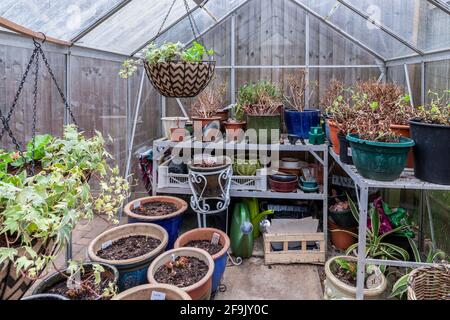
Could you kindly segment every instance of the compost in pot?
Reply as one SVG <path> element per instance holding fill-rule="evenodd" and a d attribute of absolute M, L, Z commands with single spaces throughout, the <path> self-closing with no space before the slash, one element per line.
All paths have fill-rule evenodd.
<path fill-rule="evenodd" d="M 139 207 L 131 209 L 132 212 L 139 215 L 148 216 L 163 216 L 176 212 L 178 209 L 176 205 L 177 204 L 166 202 L 157 201 L 153 202 L 150 202 L 142 203 Z"/>
<path fill-rule="evenodd" d="M 208 265 L 204 262 L 199 259 L 194 257 L 180 256 L 175 259 L 175 261 L 170 261 L 166 263 L 162 266 L 158 268 L 154 275 L 155 280 L 159 283 L 165 283 L 174 285 L 180 287 L 187 287 L 192 285 L 198 282 L 205 277 L 208 271 Z"/>
<path fill-rule="evenodd" d="M 130 259 L 141 256 L 153 251 L 155 249 L 161 244 L 160 240 L 155 238 L 141 235 L 136 235 L 123 238 L 113 241 L 110 245 L 103 249 L 101 249 L 96 253 L 100 258 L 110 260 L 123 260 Z"/>
<path fill-rule="evenodd" d="M 219 244 L 221 243 L 215 244 L 210 241 L 206 240 L 192 240 L 185 244 L 184 247 L 193 247 L 205 250 L 206 251 L 211 255 L 213 255 L 219 252 L 223 249 L 223 245 Z"/>

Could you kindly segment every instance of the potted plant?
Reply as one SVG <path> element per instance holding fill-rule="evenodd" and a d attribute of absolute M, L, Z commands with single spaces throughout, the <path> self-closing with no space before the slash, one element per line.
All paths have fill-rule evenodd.
<path fill-rule="evenodd" d="M 184 98 L 197 96 L 208 84 L 212 78 L 215 68 L 215 61 L 203 61 L 205 56 L 213 57 L 214 53 L 213 49 L 207 49 L 199 43 L 194 41 L 191 47 L 184 48 L 180 42 L 176 43 L 166 42 L 159 46 L 154 43 L 149 44 L 144 50 L 142 61 L 144 65 L 147 75 L 155 88 L 164 96 L 169 97 Z M 127 78 L 137 71 L 137 64 L 139 60 L 128 59 L 123 62 L 122 67 L 119 73 L 119 77 Z"/>
<path fill-rule="evenodd" d="M 231 116 L 224 122 L 224 126 L 226 137 L 227 142 L 236 141 L 241 141 L 243 137 L 246 123 L 243 119 L 244 119 L 244 113 L 241 104 L 234 104 L 231 110 Z"/>
<path fill-rule="evenodd" d="M 356 295 L 357 262 L 356 257 L 348 256 L 335 256 L 328 260 L 325 265 L 325 271 L 326 279 L 324 282 L 324 299 L 330 300 L 339 299 L 355 299 Z M 366 272 L 365 285 L 363 293 L 365 299 L 381 299 L 383 293 L 387 287 L 387 281 L 383 273 L 377 271 L 377 267 L 370 265 L 366 266 Z"/>
<path fill-rule="evenodd" d="M 304 139 L 308 139 L 310 129 L 319 125 L 319 121 L 320 111 L 316 109 L 305 109 L 305 101 L 310 98 L 305 96 L 306 86 L 308 85 L 305 76 L 305 70 L 300 70 L 297 76 L 289 75 L 287 80 L 288 86 L 289 96 L 285 96 L 285 100 L 287 104 L 288 108 L 285 109 L 284 114 L 284 119 L 288 133 Z"/>
<path fill-rule="evenodd" d="M 133 223 L 112 228 L 104 232 L 91 241 L 88 248 L 88 255 L 91 261 L 110 264 L 116 267 L 119 273 L 118 286 L 120 291 L 128 289 L 132 287 L 146 283 L 146 271 L 153 259 L 163 252 L 167 246 L 168 238 L 167 232 L 161 227 L 157 225 L 148 223 Z"/>
<path fill-rule="evenodd" d="M 396 136 L 392 133 L 391 129 L 392 119 L 388 119 L 384 117 L 382 112 L 377 112 L 382 105 L 380 102 L 368 100 L 368 95 L 358 92 L 351 97 L 355 105 L 353 112 L 357 115 L 353 123 L 354 133 L 347 134 L 347 139 L 350 144 L 352 152 L 352 159 L 359 173 L 365 178 L 383 181 L 392 181 L 398 178 L 403 171 L 405 166 L 408 153 L 415 142 L 408 138 Z"/>
<path fill-rule="evenodd" d="M 232 162 L 230 158 L 226 156 L 210 157 L 205 157 L 204 155 L 200 155 L 200 157 L 194 157 L 194 159 L 187 164 L 188 170 L 194 172 L 194 173 L 204 177 L 196 179 L 192 183 L 195 190 L 205 198 L 220 198 L 223 193 L 228 181 L 232 177 L 225 174 L 227 167 L 231 166 Z"/>
<path fill-rule="evenodd" d="M 342 201 L 336 197 L 334 199 L 335 203 L 329 206 L 329 219 L 328 221 L 331 234 L 331 240 L 334 246 L 341 250 L 345 250 L 357 241 L 357 237 L 352 234 L 357 234 L 357 222 L 354 218 L 351 212 L 348 200 Z"/>
<path fill-rule="evenodd" d="M 413 239 L 408 238 L 408 240 L 412 250 L 414 256 L 415 262 L 421 263 L 425 262 L 430 264 L 435 263 L 439 263 L 443 262 L 448 264 L 448 259 L 446 259 L 446 253 L 440 250 L 433 250 L 433 248 L 430 248 L 428 253 L 424 260 L 420 253 Z M 400 276 L 394 284 L 392 290 L 390 297 L 396 297 L 400 299 L 404 298 L 406 296 L 408 284 L 408 280 L 409 276 L 414 269 L 410 268 L 407 268 L 405 273 Z"/>
<path fill-rule="evenodd" d="M 137 286 L 124 291 L 113 297 L 111 300 L 158 300 L 163 294 L 163 300 L 192 300 L 190 296 L 186 292 L 175 286 L 166 284 L 146 284 Z M 155 299 L 155 293 L 157 294 Z"/>
<path fill-rule="evenodd" d="M 68 268 L 57 272 L 49 276 L 40 282 L 33 291 L 33 295 L 51 294 L 55 295 L 59 295 L 67 299 L 74 300 L 108 300 L 116 294 L 117 290 L 116 286 L 119 274 L 116 268 L 108 264 L 96 263 L 86 263 L 80 264 L 74 261 L 71 261 Z"/>
<path fill-rule="evenodd" d="M 144 222 L 157 224 L 165 229 L 168 234 L 168 238 L 167 249 L 172 249 L 175 241 L 179 235 L 183 219 L 183 215 L 186 211 L 188 207 L 187 203 L 182 199 L 176 197 L 166 196 L 151 196 L 133 200 L 124 206 L 124 211 L 128 218 L 128 223 Z"/>
<path fill-rule="evenodd" d="M 35 280 L 58 255 L 70 239 L 70 233 L 80 219 L 92 219 L 94 213 L 103 214 L 115 222 L 116 213 L 128 195 L 128 182 L 120 176 L 118 168 L 111 168 L 107 163 L 111 157 L 105 150 L 103 138 L 99 132 L 88 140 L 74 125 L 69 125 L 64 128 L 63 137 L 35 137 L 35 166 L 40 170 L 35 170 L 34 175 L 28 175 L 26 168 L 30 165 L 31 153 L 25 152 L 21 156 L 14 152 L 1 151 L 3 161 L 0 166 L 0 283 L 4 286 L 0 299 L 19 299 Z M 12 168 L 14 174 L 8 172 Z"/>
<path fill-rule="evenodd" d="M 411 127 L 411 134 L 416 144 L 413 149 L 414 155 L 414 162 L 415 176 L 422 180 L 434 183 L 446 185 L 450 185 L 450 171 L 449 167 L 450 159 L 449 151 L 450 139 L 450 90 L 446 90 L 439 94 L 439 93 L 428 92 L 431 97 L 431 101 L 426 105 L 419 108 L 416 117 L 409 122 Z"/>
<path fill-rule="evenodd" d="M 230 240 L 226 233 L 218 229 L 212 228 L 198 228 L 189 231 L 181 235 L 174 244 L 174 248 L 189 247 L 199 248 L 207 251 L 212 257 L 214 261 L 214 271 L 212 277 L 212 292 L 216 292 L 221 280 L 227 264 L 227 253 L 230 246 Z"/>
<path fill-rule="evenodd" d="M 220 120 L 223 118 L 216 113 L 223 108 L 224 98 L 226 90 L 226 84 L 224 83 L 218 86 L 209 86 L 197 96 L 191 107 L 191 111 L 194 128 L 194 136 L 201 141 L 215 141 L 220 131 Z"/>
<path fill-rule="evenodd" d="M 210 300 L 212 284 L 212 277 L 214 269 L 214 262 L 210 254 L 203 249 L 184 247 L 170 250 L 162 254 L 154 260 L 148 269 L 148 280 L 150 284 L 169 284 L 174 285 L 180 288 L 190 295 L 193 300 Z"/>
<path fill-rule="evenodd" d="M 340 150 L 338 137 L 339 129 L 336 121 L 340 120 L 343 121 L 342 117 L 334 119 L 334 112 L 337 111 L 337 115 L 339 115 L 339 108 L 344 100 L 345 89 L 343 83 L 333 78 L 331 79 L 328 87 L 326 91 L 320 100 L 320 104 L 323 110 L 325 110 L 324 116 L 325 118 L 325 129 L 326 135 L 332 146 L 335 153 L 339 156 Z"/>
<path fill-rule="evenodd" d="M 282 106 L 282 96 L 279 90 L 275 84 L 264 80 L 260 80 L 254 84 L 252 83 L 246 84 L 239 89 L 238 98 L 238 102 L 242 107 L 246 116 L 247 128 L 247 134 L 249 134 L 249 129 L 254 130 L 255 136 L 250 137 L 253 143 L 271 144 L 275 143 L 279 143 L 280 137 L 280 129 L 281 125 L 280 110 Z"/>

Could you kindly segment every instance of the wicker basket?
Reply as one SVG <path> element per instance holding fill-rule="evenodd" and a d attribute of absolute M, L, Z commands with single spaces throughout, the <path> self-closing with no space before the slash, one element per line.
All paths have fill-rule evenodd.
<path fill-rule="evenodd" d="M 11 261 L 7 260 L 0 264 L 0 300 L 19 300 L 27 292 L 29 288 L 33 285 L 34 281 L 26 277 L 22 276 L 22 274 L 16 272 L 16 269 Z M 52 239 L 45 242 L 39 241 L 33 246 L 33 250 L 39 254 L 43 254 L 48 255 L 55 253 L 50 251 L 53 247 L 55 243 Z M 19 255 L 25 255 L 24 249 L 19 249 Z"/>
<path fill-rule="evenodd" d="M 450 265 L 440 265 L 436 266 L 430 266 L 418 268 L 412 271 L 408 279 L 408 300 L 450 300 Z"/>
<path fill-rule="evenodd" d="M 148 77 L 154 86 L 162 95 L 167 97 L 182 98 L 195 97 L 206 87 L 212 78 L 215 70 L 215 61 L 193 62 L 186 62 L 180 61 L 178 62 L 163 62 L 154 64 L 144 63 L 144 66 Z"/>

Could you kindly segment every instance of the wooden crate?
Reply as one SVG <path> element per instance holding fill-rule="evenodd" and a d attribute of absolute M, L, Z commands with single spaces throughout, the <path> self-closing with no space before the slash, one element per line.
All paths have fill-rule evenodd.
<path fill-rule="evenodd" d="M 324 233 L 300 233 L 296 234 L 268 233 L 263 234 L 264 245 L 265 263 L 266 265 L 275 264 L 307 263 L 325 263 L 325 246 Z M 307 250 L 307 242 L 319 242 L 319 249 L 311 250 Z M 301 247 L 300 250 L 289 250 L 289 243 L 300 243 Z M 282 243 L 282 251 L 274 251 L 272 247 L 272 243 Z"/>

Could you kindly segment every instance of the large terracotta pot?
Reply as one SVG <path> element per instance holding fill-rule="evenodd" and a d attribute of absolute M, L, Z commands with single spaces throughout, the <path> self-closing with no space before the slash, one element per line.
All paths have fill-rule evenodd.
<path fill-rule="evenodd" d="M 329 219 L 328 224 L 331 236 L 331 240 L 334 246 L 338 248 L 338 249 L 345 250 L 353 244 L 357 242 L 357 238 L 354 237 L 350 234 L 346 232 L 342 231 L 343 230 L 351 232 L 356 234 L 357 232 L 357 227 L 342 227 L 336 224 L 333 220 Z"/>
<path fill-rule="evenodd" d="M 215 264 L 212 283 L 212 292 L 215 292 L 217 289 L 226 267 L 227 259 L 227 252 L 230 246 L 230 240 L 226 233 L 218 229 L 212 228 L 198 228 L 189 231 L 183 234 L 177 239 L 175 243 L 174 248 L 178 248 L 185 247 L 187 243 L 191 241 L 198 240 L 204 240 L 211 241 L 214 233 L 220 234 L 219 243 L 223 246 L 222 250 L 212 256 Z"/>
<path fill-rule="evenodd" d="M 148 267 L 153 259 L 162 253 L 166 248 L 168 241 L 168 234 L 162 227 L 155 224 L 145 223 L 133 223 L 112 228 L 104 232 L 91 241 L 88 248 L 88 255 L 91 261 L 109 264 L 117 268 L 119 272 L 119 279 L 118 284 L 120 292 L 121 291 L 146 283 L 146 272 Z M 160 240 L 161 242 L 159 246 L 144 255 L 129 259 L 119 260 L 110 260 L 99 257 L 97 253 L 107 241 L 113 241 L 133 235 L 140 235 L 149 236 Z"/>
<path fill-rule="evenodd" d="M 166 284 L 145 284 L 127 290 L 115 296 L 110 300 L 151 300 L 152 292 L 156 291 L 165 294 L 165 300 L 192 300 L 190 296 L 184 291 L 175 286 Z"/>
<path fill-rule="evenodd" d="M 333 150 L 338 156 L 340 153 L 340 146 L 338 137 L 339 129 L 334 121 L 330 119 L 327 119 L 330 133 L 330 137 L 332 145 Z"/>
<path fill-rule="evenodd" d="M 150 196 L 137 199 L 130 202 L 124 207 L 124 211 L 128 218 L 128 223 L 134 223 L 138 222 L 153 223 L 163 227 L 167 231 L 169 239 L 168 240 L 167 249 L 172 249 L 175 241 L 178 238 L 183 218 L 183 213 L 188 209 L 188 204 L 182 199 L 176 197 L 166 196 Z M 170 214 L 163 216 L 145 216 L 137 214 L 131 211 L 135 204 L 144 204 L 150 202 L 165 202 L 174 204 L 178 210 Z"/>
<path fill-rule="evenodd" d="M 394 124 L 390 126 L 391 131 L 397 136 L 403 136 L 401 137 L 411 138 L 410 130 L 410 126 L 408 125 L 396 125 Z M 408 154 L 407 163 L 406 167 L 408 168 L 412 168 L 414 167 L 414 163 L 413 150 L 411 149 Z"/>
<path fill-rule="evenodd" d="M 190 286 L 185 287 L 181 287 L 181 289 L 190 295 L 193 300 L 209 300 L 211 295 L 212 283 L 212 277 L 214 270 L 214 262 L 211 256 L 205 250 L 194 248 L 189 248 L 181 248 L 169 250 L 158 257 L 152 262 L 148 269 L 147 277 L 150 284 L 160 284 L 155 280 L 154 275 L 159 267 L 172 260 L 172 253 L 176 256 L 181 256 L 194 257 L 199 259 L 207 264 L 209 268 L 206 275 L 198 282 Z"/>
<path fill-rule="evenodd" d="M 332 270 L 335 266 L 335 259 L 342 258 L 347 260 L 356 262 L 358 258 L 350 256 L 335 256 L 327 261 L 325 265 L 325 272 L 326 278 L 324 281 L 324 299 L 329 300 L 338 300 L 343 299 L 347 300 L 356 298 L 356 287 L 351 286 L 345 283 L 340 280 L 333 274 Z M 364 299 L 380 299 L 387 286 L 387 281 L 384 275 L 381 273 L 381 283 L 378 287 L 369 289 L 364 289 Z"/>

